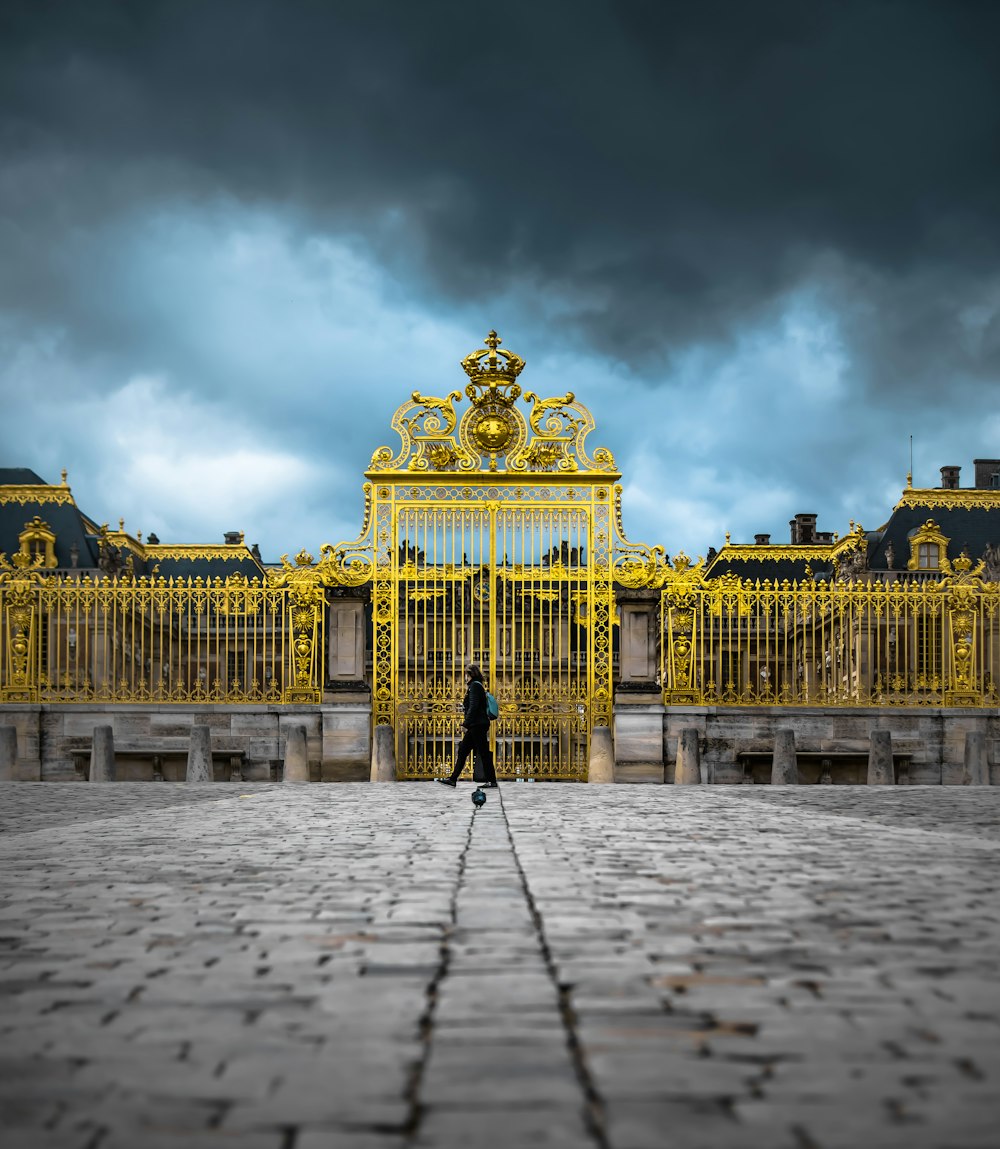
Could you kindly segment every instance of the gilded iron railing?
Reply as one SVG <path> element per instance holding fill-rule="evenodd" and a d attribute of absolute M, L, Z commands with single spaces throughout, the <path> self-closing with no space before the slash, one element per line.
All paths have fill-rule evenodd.
<path fill-rule="evenodd" d="M 696 571 L 669 572 L 662 590 L 661 678 L 665 703 L 728 706 L 995 706 L 1000 704 L 1000 584 L 981 580 L 982 563 L 976 568 L 964 557 L 952 563 L 953 573 L 944 578 L 924 579 L 902 576 L 890 581 L 749 581 L 730 576 L 704 581 Z"/>
<path fill-rule="evenodd" d="M 364 580 L 368 572 L 351 566 L 335 548 L 324 548 L 323 560 L 317 565 L 305 552 L 256 581 L 237 575 L 224 579 L 96 578 L 46 574 L 29 556 L 17 554 L 10 563 L 0 554 L 0 702 L 281 704 L 321 702 L 324 677 L 325 587 Z"/>

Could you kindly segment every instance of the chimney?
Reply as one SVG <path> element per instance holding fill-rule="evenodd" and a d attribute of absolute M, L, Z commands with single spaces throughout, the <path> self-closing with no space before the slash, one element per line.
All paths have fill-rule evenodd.
<path fill-rule="evenodd" d="M 791 535 L 791 543 L 796 544 L 810 544 L 816 542 L 816 531 L 817 515 L 813 513 L 799 513 L 790 521 Z"/>
<path fill-rule="evenodd" d="M 975 487 L 981 489 L 1000 489 L 1000 459 L 974 459 L 975 473 Z"/>
<path fill-rule="evenodd" d="M 832 532 L 827 531 L 825 532 L 816 532 L 816 541 L 820 544 L 829 545 L 833 543 L 833 536 Z"/>
<path fill-rule="evenodd" d="M 754 537 L 755 545 L 762 546 L 766 546 L 770 544 L 770 534 L 757 533 Z"/>
<path fill-rule="evenodd" d="M 243 540 L 242 532 L 238 531 L 224 532 L 224 540 L 226 545 L 239 545 Z"/>
<path fill-rule="evenodd" d="M 959 489 L 960 484 L 959 480 L 960 466 L 943 466 L 940 468 L 941 478 L 941 489 L 954 490 Z"/>

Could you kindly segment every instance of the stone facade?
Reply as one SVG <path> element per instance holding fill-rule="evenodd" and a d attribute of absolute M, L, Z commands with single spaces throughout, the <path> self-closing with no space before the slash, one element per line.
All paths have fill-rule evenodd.
<path fill-rule="evenodd" d="M 968 783 L 965 756 L 966 735 L 976 733 L 984 737 L 991 784 L 1000 784 L 1000 714 L 992 710 L 952 708 L 824 708 L 778 707 L 734 708 L 635 705 L 631 697 L 615 706 L 616 781 L 624 782 L 674 782 L 680 731 L 691 728 L 698 729 L 703 783 L 741 784 L 747 781 L 767 782 L 777 729 L 786 728 L 794 731 L 801 783 L 864 784 L 872 731 L 889 730 L 899 783 L 915 785 L 960 785 Z"/>
<path fill-rule="evenodd" d="M 113 728 L 117 779 L 125 781 L 153 780 L 178 781 L 184 779 L 185 761 L 193 725 L 210 727 L 216 780 L 268 781 L 280 775 L 287 731 L 294 726 L 305 726 L 311 778 L 315 781 L 360 781 L 368 778 L 370 762 L 370 707 L 363 699 L 350 699 L 334 703 L 296 707 L 221 706 L 217 705 L 164 706 L 0 705 L 0 725 L 11 725 L 17 730 L 17 757 L 14 780 L 35 781 L 71 781 L 85 778 L 85 763 L 96 726 L 109 725 Z"/>

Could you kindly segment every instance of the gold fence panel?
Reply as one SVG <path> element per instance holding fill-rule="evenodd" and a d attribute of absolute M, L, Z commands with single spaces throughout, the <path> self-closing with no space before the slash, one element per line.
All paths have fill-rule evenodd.
<path fill-rule="evenodd" d="M 667 576 L 662 592 L 661 672 L 665 702 L 725 706 L 996 706 L 1000 700 L 1000 585 L 979 579 L 982 569 L 963 556 L 952 564 L 952 573 L 943 578 L 903 575 L 891 581 L 749 581 L 731 575 L 709 581 L 690 571 Z"/>
<path fill-rule="evenodd" d="M 147 578 L 123 579 L 43 575 L 39 569 L 0 558 L 0 701 L 52 703 L 201 703 L 272 704 L 321 701 L 324 675 L 325 581 L 330 564 L 315 566 L 307 555 L 258 582 L 236 575 L 225 580 Z"/>

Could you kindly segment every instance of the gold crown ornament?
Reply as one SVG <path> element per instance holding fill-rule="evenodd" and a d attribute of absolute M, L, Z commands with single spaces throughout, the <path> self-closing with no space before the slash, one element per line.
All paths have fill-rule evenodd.
<path fill-rule="evenodd" d="M 485 340 L 486 346 L 468 355 L 460 362 L 470 381 L 465 390 L 476 412 L 471 425 L 472 438 L 478 448 L 490 455 L 494 467 L 496 455 L 505 452 L 515 440 L 518 428 L 518 417 L 511 412 L 514 404 L 521 394 L 521 388 L 515 381 L 525 365 L 525 361 L 517 355 L 500 347 L 501 340 L 495 330 L 491 330 Z"/>

